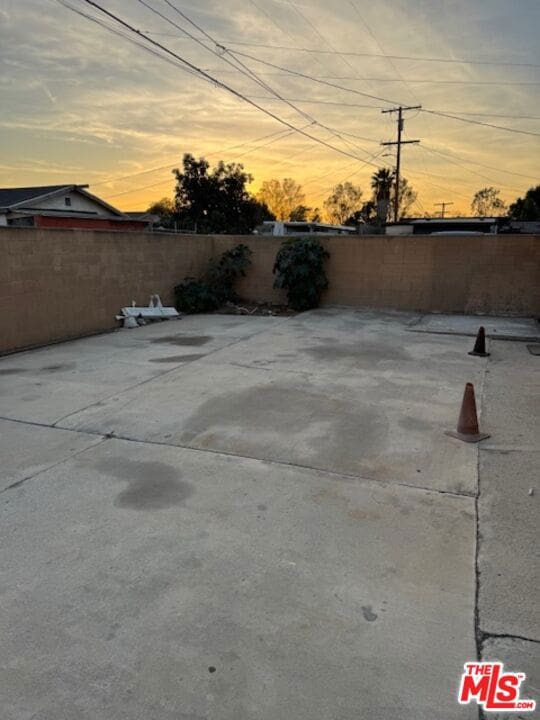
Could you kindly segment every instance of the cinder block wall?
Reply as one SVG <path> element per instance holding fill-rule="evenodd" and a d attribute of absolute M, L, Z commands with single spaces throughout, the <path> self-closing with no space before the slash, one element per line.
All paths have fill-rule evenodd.
<path fill-rule="evenodd" d="M 281 240 L 251 236 L 204 236 L 139 233 L 0 228 L 0 353 L 106 330 L 117 326 L 114 315 L 133 300 L 146 305 L 150 294 L 158 292 L 166 303 L 171 303 L 173 286 L 186 276 L 200 274 L 210 259 L 242 241 L 253 249 L 252 266 L 238 287 L 239 294 L 247 299 L 280 302 L 284 300 L 283 293 L 272 288 L 272 265 Z M 540 316 L 540 236 L 500 236 L 342 236 L 323 239 L 331 255 L 327 268 L 330 286 L 322 302 L 411 310 Z"/>

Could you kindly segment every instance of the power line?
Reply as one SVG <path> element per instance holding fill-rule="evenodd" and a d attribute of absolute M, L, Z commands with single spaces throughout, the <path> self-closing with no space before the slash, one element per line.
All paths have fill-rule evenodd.
<path fill-rule="evenodd" d="M 495 181 L 491 178 L 483 174 L 479 173 L 474 170 L 469 168 L 463 163 L 449 158 L 447 162 L 449 161 L 453 164 L 464 169 L 468 172 L 475 175 L 480 178 L 489 182 L 494 182 L 499 185 L 515 192 L 520 192 L 520 190 L 511 186 L 505 184 L 498 181 Z M 435 152 L 433 151 L 428 149 L 428 152 Z"/>
<path fill-rule="evenodd" d="M 260 63 L 299 77 L 346 91 L 347 92 L 359 95 L 384 102 L 384 103 L 399 104 L 395 101 L 358 90 L 326 81 L 292 69 L 286 68 L 245 53 L 235 51 L 235 53 L 253 60 Z M 473 124 L 519 134 L 523 134 L 531 136 L 540 136 L 540 133 L 488 123 L 434 110 L 423 108 L 419 111 L 427 113 L 461 121 L 466 123 Z"/>
<path fill-rule="evenodd" d="M 276 137 L 268 142 L 257 146 L 239 155 L 235 155 L 235 161 L 249 154 L 294 134 L 292 130 L 288 131 L 280 131 L 280 137 Z M 151 188 L 160 186 L 170 182 L 170 179 L 147 185 L 138 187 L 111 195 L 105 197 L 104 199 L 108 199 L 117 197 Z M 213 152 L 208 154 L 206 157 L 211 157 L 211 156 L 224 153 L 236 148 L 244 146 L 250 143 L 245 143 L 238 145 L 231 148 Z"/>
<path fill-rule="evenodd" d="M 290 37 L 293 42 L 295 42 L 295 38 L 287 28 L 282 26 L 274 19 L 270 13 L 269 13 L 254 0 L 249 0 L 254 7 L 261 13 L 265 15 L 270 21 L 279 31 L 280 33 L 284 33 Z M 324 65 L 323 64 L 316 55 L 312 55 L 313 59 L 324 69 Z M 225 43 L 228 45 L 234 45 L 238 43 Z"/>
<path fill-rule="evenodd" d="M 514 119 L 535 120 L 540 120 L 540 116 L 530 115 L 526 115 L 504 114 L 498 113 L 480 112 L 445 110 L 441 110 L 438 112 L 442 112 L 454 114 L 457 112 L 461 115 L 467 116 L 494 117 Z"/>
<path fill-rule="evenodd" d="M 227 84 L 210 75 L 192 63 L 160 43 L 150 38 L 123 19 L 111 12 L 107 10 L 92 0 L 82 0 L 86 3 L 99 10 L 103 13 L 131 31 L 156 46 L 169 55 L 175 58 L 184 65 L 215 85 L 229 92 L 283 125 L 333 151 L 346 156 L 362 161 L 362 159 L 315 136 L 295 126 L 291 123 L 251 100 L 247 97 Z M 73 10 L 69 5 L 65 6 Z"/>
<path fill-rule="evenodd" d="M 234 72 L 239 72 L 255 82 L 262 87 L 273 94 L 275 97 L 284 102 L 297 112 L 305 119 L 307 119 L 314 123 L 314 119 L 288 101 L 282 98 L 272 87 L 262 80 L 244 63 L 236 58 L 233 58 L 237 64 L 231 61 L 226 55 L 228 52 L 227 48 L 221 45 L 208 33 L 201 27 L 192 20 L 169 0 L 163 0 L 168 6 L 205 36 L 211 42 L 216 46 L 216 50 L 210 48 L 202 41 L 146 2 L 146 0 L 139 0 L 137 1 L 153 13 L 178 29 L 188 37 L 196 42 L 206 50 L 216 56 L 229 65 L 234 68 Z"/>
<path fill-rule="evenodd" d="M 401 73 L 393 60 L 387 56 L 384 49 L 378 40 L 374 33 L 356 4 L 353 0 L 349 0 L 349 3 L 358 16 L 361 22 L 375 42 L 381 52 L 385 57 L 392 68 L 398 77 L 398 81 L 402 81 L 409 89 L 416 102 L 419 103 L 421 102 L 410 87 L 409 81 L 404 79 Z"/>
<path fill-rule="evenodd" d="M 64 0 L 55 0 L 61 5 L 72 12 L 107 30 L 119 37 L 122 37 L 132 44 L 142 49 L 148 53 L 191 75 L 197 76 L 197 73 L 190 69 L 167 57 L 150 47 L 149 47 L 136 38 L 131 36 L 127 33 L 116 27 L 114 27 L 102 19 L 88 13 L 72 5 Z M 205 80 L 214 85 L 216 84 L 209 80 Z M 152 42 L 150 38 L 147 39 Z"/>
<path fill-rule="evenodd" d="M 91 184 L 92 188 L 100 185 L 113 183 L 139 176 L 145 174 L 167 169 L 172 170 L 174 165 L 168 164 L 122 176 L 107 179 Z M 276 132 L 270 133 L 222 150 L 212 152 L 205 155 L 208 157 L 230 151 L 277 135 L 283 136 L 283 138 L 289 135 L 292 131 L 281 130 Z"/>
<path fill-rule="evenodd" d="M 308 24 L 322 41 L 330 48 L 333 53 L 337 52 L 331 43 L 319 30 L 316 26 L 298 7 L 292 0 L 287 0 L 288 3 L 305 23 Z M 358 79 L 360 79 L 356 70 L 352 64 L 348 61 L 346 57 L 339 55 L 340 59 L 350 68 Z"/>
<path fill-rule="evenodd" d="M 539 68 L 540 64 L 502 61 L 494 61 L 469 58 L 451 58 L 428 56 L 416 56 L 350 51 L 325 50 L 318 48 L 311 48 L 270 44 L 235 40 L 220 40 L 219 42 L 226 45 L 252 47 L 263 49 L 284 50 L 314 54 L 333 55 L 341 55 L 349 57 L 375 57 L 403 61 L 425 62 L 492 66 L 503 67 L 524 67 Z M 163 32 L 147 31 L 148 34 L 172 37 L 178 37 L 177 35 Z M 249 0 L 254 4 L 253 0 Z M 262 8 L 258 8 L 263 12 Z"/>
<path fill-rule="evenodd" d="M 448 118 L 471 124 L 482 126 L 514 133 L 540 137 L 540 133 L 498 125 L 478 120 L 475 120 L 443 112 L 424 108 L 421 111 L 429 114 Z"/>
<path fill-rule="evenodd" d="M 322 100 L 317 100 L 306 98 L 287 98 L 292 101 L 310 104 L 329 105 L 343 107 L 363 108 L 366 109 L 377 110 L 382 109 L 378 106 L 358 103 L 347 103 L 342 101 Z M 267 96 L 259 96 L 249 95 L 253 99 L 258 99 L 273 100 L 274 98 Z M 373 140 L 373 142 L 379 142 L 377 141 Z"/>
<path fill-rule="evenodd" d="M 335 146 L 307 132 L 303 128 L 299 128 L 251 100 L 240 92 L 219 80 L 160 43 L 154 41 L 128 23 L 91 0 L 83 0 L 86 4 L 90 5 L 112 19 L 135 35 L 135 38 L 120 29 L 108 24 L 98 17 L 86 14 L 62 0 L 57 0 L 60 4 L 70 10 L 116 34 L 123 37 L 147 52 L 161 59 L 226 91 L 249 104 L 286 127 L 291 131 L 300 134 L 309 139 L 338 153 L 373 166 L 377 167 L 374 163 L 364 160 L 356 155 Z M 248 55 L 256 62 L 261 62 L 291 74 L 297 75 L 318 82 L 322 81 L 305 74 L 279 67 Z M 341 89 L 388 103 L 390 100 L 365 93 L 350 88 L 342 87 Z M 343 131 L 335 135 L 344 141 L 342 135 L 355 136 Z M 154 47 L 149 47 L 138 40 L 143 40 L 149 43 Z M 511 128 L 503 128 L 499 126 L 492 126 L 500 129 L 518 131 Z M 449 115 L 455 119 L 465 121 L 465 119 Z M 438 111 L 427 111 L 436 115 Z M 476 123 L 484 125 L 491 126 L 485 123 Z M 322 83 L 333 86 L 331 83 Z M 332 132 L 331 127 L 326 129 Z M 535 135 L 538 133 L 525 133 Z"/>
<path fill-rule="evenodd" d="M 481 167 L 499 172 L 502 172 L 535 181 L 539 179 L 536 177 L 508 170 L 504 168 L 486 165 L 469 159 L 465 160 L 462 158 L 456 157 L 425 144 L 421 147 L 429 152 L 435 153 L 443 157 L 458 160 L 456 159 L 462 160 L 466 163 L 477 165 Z"/>
<path fill-rule="evenodd" d="M 338 138 L 347 144 L 367 153 L 365 149 L 353 144 L 341 137 L 338 131 L 319 122 L 317 119 L 298 108 L 290 101 L 286 99 L 272 87 L 260 79 L 256 73 L 244 63 L 236 58 L 225 46 L 219 45 L 215 39 L 203 28 L 188 17 L 184 12 L 179 9 L 169 0 L 163 0 L 167 5 L 200 32 L 218 48 L 217 52 L 208 47 L 194 36 L 169 18 L 153 8 L 144 0 L 137 0 L 142 4 L 160 17 L 180 30 L 185 34 L 192 38 L 206 49 L 219 57 L 230 65 L 236 70 L 254 80 L 262 87 L 272 94 L 277 99 L 284 102 L 297 112 L 305 119 L 309 120 L 313 124 L 318 125 L 329 131 L 332 137 Z M 233 64 L 228 58 L 223 55 L 226 53 L 230 54 L 236 62 L 240 64 L 240 68 Z"/>
<path fill-rule="evenodd" d="M 442 186 L 435 183 L 432 180 L 430 183 L 430 187 L 434 187 L 441 190 L 445 192 L 451 192 L 452 194 L 457 195 L 465 200 L 470 201 L 470 197 L 454 189 L 447 186 Z M 428 172 L 420 171 L 415 169 L 412 173 L 409 169 L 407 173 L 408 177 L 413 179 L 416 174 L 425 175 L 438 178 L 439 176 L 433 174 Z"/>
<path fill-rule="evenodd" d="M 359 173 L 364 168 L 359 168 L 350 173 L 346 176 L 337 182 L 334 182 L 332 186 L 328 187 L 321 191 L 317 193 L 312 197 L 318 198 L 330 191 L 337 185 L 341 184 L 345 182 L 351 177 Z M 329 176 L 329 175 L 334 174 L 334 170 L 329 173 L 327 173 L 315 179 L 315 180 L 319 180 Z M 303 183 L 303 187 L 313 182 L 313 180 Z M 374 155 L 373 154 L 373 158 L 380 156 L 381 152 Z"/>
<path fill-rule="evenodd" d="M 472 85 L 521 86 L 535 86 L 540 85 L 540 81 L 535 81 L 471 80 L 431 79 L 417 79 L 400 77 L 398 78 L 359 76 L 357 73 L 355 76 L 339 75 L 320 75 L 319 79 L 350 80 L 357 80 L 384 83 L 426 84 Z M 268 76 L 285 77 L 289 73 L 261 73 L 258 75 Z M 204 68 L 208 72 L 218 72 L 222 73 L 233 72 L 217 68 Z M 236 54 L 241 54 L 237 51 L 232 51 Z"/>
<path fill-rule="evenodd" d="M 317 83 L 343 90 L 355 94 L 382 102 L 386 104 L 396 104 L 398 101 L 374 95 L 366 92 L 333 83 L 323 79 L 324 78 L 317 78 L 308 74 L 277 65 L 268 61 L 263 60 L 250 54 L 238 51 L 234 51 L 234 55 L 239 55 L 243 57 L 246 57 L 254 61 L 284 72 L 289 75 L 293 75 L 299 77 L 310 80 Z"/>

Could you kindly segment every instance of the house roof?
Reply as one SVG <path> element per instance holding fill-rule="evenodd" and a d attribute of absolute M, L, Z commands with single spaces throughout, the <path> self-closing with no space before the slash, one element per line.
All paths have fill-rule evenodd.
<path fill-rule="evenodd" d="M 160 215 L 146 211 L 128 211 L 124 213 L 131 219 L 152 222 L 158 222 L 160 219 Z"/>
<path fill-rule="evenodd" d="M 0 188 L 0 211 L 9 211 L 22 210 L 32 202 L 39 201 L 70 192 L 76 191 L 97 203 L 106 209 L 114 215 L 121 217 L 126 217 L 124 213 L 113 207 L 103 200 L 87 191 L 88 185 L 70 184 L 68 185 L 42 186 L 19 188 Z M 39 209 L 34 207 L 34 210 Z"/>
<path fill-rule="evenodd" d="M 60 192 L 70 190 L 78 186 L 70 185 L 57 185 L 55 186 L 43 186 L 15 188 L 0 188 L 0 207 L 7 208 L 15 206 L 36 199 L 50 196 Z"/>

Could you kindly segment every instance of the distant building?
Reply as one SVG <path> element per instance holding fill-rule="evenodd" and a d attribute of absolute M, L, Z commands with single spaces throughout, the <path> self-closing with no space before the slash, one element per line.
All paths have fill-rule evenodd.
<path fill-rule="evenodd" d="M 61 228 L 111 230 L 151 230 L 152 222 L 144 218 L 135 218 L 120 211 L 86 190 L 89 185 L 58 185 L 49 186 L 18 188 L 0 188 L 0 226 L 27 226 L 39 228 Z"/>
<path fill-rule="evenodd" d="M 326 235 L 357 234 L 357 228 L 348 226 L 327 224 L 314 222 L 294 221 L 265 221 L 254 230 L 254 234 L 266 236 L 302 236 L 311 234 L 320 235 Z"/>
<path fill-rule="evenodd" d="M 466 218 L 417 218 L 405 219 L 397 223 L 388 223 L 386 226 L 386 235 L 421 235 L 444 234 L 454 235 L 458 234 L 493 234 L 497 233 L 500 225 L 504 218 L 464 217 Z"/>
<path fill-rule="evenodd" d="M 161 219 L 159 215 L 145 211 L 129 211 L 124 213 L 128 217 L 133 220 L 144 222 L 150 227 L 155 227 L 160 225 L 160 221 Z"/>

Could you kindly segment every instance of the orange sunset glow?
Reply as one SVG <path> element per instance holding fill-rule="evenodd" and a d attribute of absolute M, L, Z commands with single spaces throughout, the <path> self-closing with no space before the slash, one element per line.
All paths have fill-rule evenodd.
<path fill-rule="evenodd" d="M 437 213 L 436 203 L 450 202 L 453 215 L 468 214 L 472 197 L 478 189 L 493 185 L 508 204 L 537 182 L 540 145 L 539 49 L 536 35 L 540 13 L 537 1 L 521 0 L 519 15 L 513 4 L 497 0 L 456 1 L 451 3 L 343 0 L 334 3 L 279 0 L 205 0 L 178 3 L 107 0 L 98 6 L 77 0 L 4 1 L 0 8 L 3 61 L 0 184 L 6 187 L 88 182 L 91 191 L 123 210 L 143 210 L 160 198 L 174 196 L 173 168 L 180 166 L 183 153 L 242 164 L 254 179 L 250 189 L 254 194 L 265 179 L 290 177 L 301 183 L 309 206 L 321 207 L 335 184 L 348 180 L 361 187 L 365 201 L 370 197 L 370 177 L 377 168 L 395 166 L 395 147 L 380 145 L 396 139 L 396 116 L 381 111 L 399 105 L 423 107 L 405 113 L 404 139 L 420 139 L 420 144 L 403 145 L 402 172 L 418 194 L 413 212 L 420 215 Z M 143 33 L 130 38 L 126 24 Z"/>

